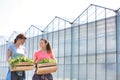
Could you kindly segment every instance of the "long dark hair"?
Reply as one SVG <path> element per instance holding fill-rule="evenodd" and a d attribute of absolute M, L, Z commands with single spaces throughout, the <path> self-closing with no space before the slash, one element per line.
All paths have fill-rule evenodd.
<path fill-rule="evenodd" d="M 14 40 L 14 45 L 16 43 L 18 39 L 27 39 L 25 35 L 26 34 L 20 33 L 22 34 L 18 34 Z"/>
<path fill-rule="evenodd" d="M 52 53 L 52 48 L 48 40 L 44 38 L 43 38 L 39 41 L 43 40 L 47 45 L 46 46 L 47 53 L 48 52 Z"/>

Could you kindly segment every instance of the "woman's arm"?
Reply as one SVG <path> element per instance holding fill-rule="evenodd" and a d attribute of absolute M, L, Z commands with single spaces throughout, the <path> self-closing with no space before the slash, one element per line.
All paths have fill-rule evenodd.
<path fill-rule="evenodd" d="M 35 52 L 34 54 L 34 57 L 33 58 L 35 64 L 37 61 L 37 57 Z"/>
<path fill-rule="evenodd" d="M 36 63 L 37 58 L 35 56 L 33 60 L 34 60 L 34 63 Z"/>
<path fill-rule="evenodd" d="M 51 58 L 54 59 L 55 59 L 55 57 L 53 53 L 52 52 Z"/>
<path fill-rule="evenodd" d="M 53 50 L 51 52 L 51 58 L 54 59 L 55 59 L 55 58 Z"/>
<path fill-rule="evenodd" d="M 11 51 L 9 49 L 7 50 L 6 61 L 10 62 L 8 61 L 10 61 Z"/>

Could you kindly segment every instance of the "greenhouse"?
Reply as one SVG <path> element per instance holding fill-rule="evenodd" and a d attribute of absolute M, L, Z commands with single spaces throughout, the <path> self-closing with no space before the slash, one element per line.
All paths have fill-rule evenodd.
<path fill-rule="evenodd" d="M 25 33 L 27 37 L 26 43 L 23 45 L 25 46 L 27 51 L 27 55 L 29 58 L 33 58 L 33 55 L 35 51 L 39 49 L 39 42 L 41 38 L 45 38 L 49 40 L 53 48 L 54 53 L 57 60 L 58 65 L 58 69 L 57 72 L 53 73 L 54 79 L 55 80 L 120 80 L 120 9 L 116 10 L 96 5 L 92 4 L 87 8 L 72 22 L 71 22 L 67 20 L 56 16 L 44 29 L 40 29 L 40 27 L 33 25 L 30 26 L 30 27 Z M 0 80 L 5 80 L 8 68 L 8 64 L 6 61 L 6 52 L 8 45 L 10 45 L 14 40 L 14 39 L 19 32 L 14 31 L 11 35 L 7 40 L 1 34 L 0 39 Z M 34 75 L 34 70 L 30 70 L 32 71 L 26 71 L 26 76 L 27 80 L 31 80 L 33 73 Z"/>

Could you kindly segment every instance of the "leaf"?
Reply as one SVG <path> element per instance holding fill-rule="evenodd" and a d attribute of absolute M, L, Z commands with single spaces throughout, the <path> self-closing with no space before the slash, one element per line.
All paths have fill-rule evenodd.
<path fill-rule="evenodd" d="M 33 63 L 33 60 L 28 58 L 24 56 L 20 57 L 22 56 L 18 56 L 10 60 L 9 64 L 13 67 L 15 67 L 16 64 L 20 62 L 26 62 Z"/>
<path fill-rule="evenodd" d="M 38 64 L 49 63 L 56 63 L 56 60 L 54 59 L 45 59 L 47 58 L 43 59 L 39 62 L 38 63 Z"/>

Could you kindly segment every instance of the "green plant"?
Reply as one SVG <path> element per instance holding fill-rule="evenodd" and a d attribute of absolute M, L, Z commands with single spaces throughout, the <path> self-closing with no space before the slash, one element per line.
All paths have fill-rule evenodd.
<path fill-rule="evenodd" d="M 47 58 L 43 59 L 39 62 L 38 63 L 38 64 L 49 63 L 56 63 L 56 60 L 54 59 L 45 59 Z"/>
<path fill-rule="evenodd" d="M 14 58 L 9 61 L 9 64 L 13 67 L 15 67 L 16 64 L 20 62 L 26 62 L 33 63 L 33 60 L 28 58 L 24 56 L 20 57 L 21 56 L 18 56 Z"/>

